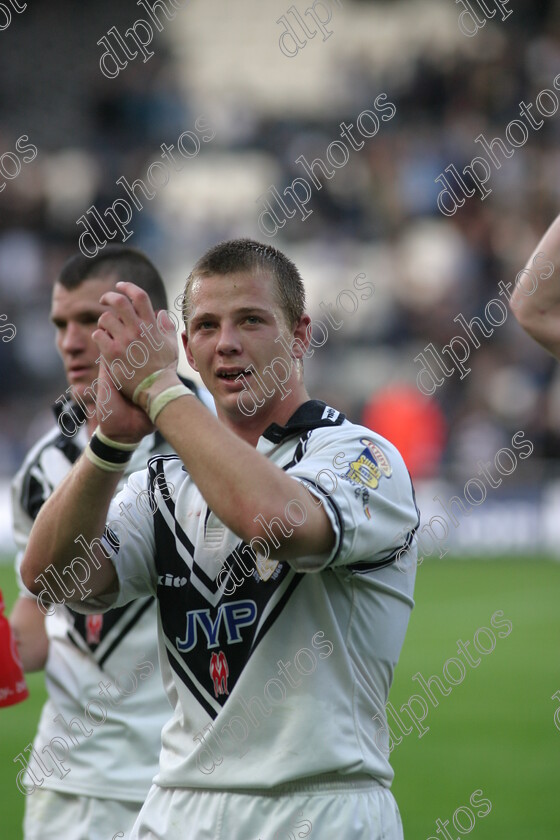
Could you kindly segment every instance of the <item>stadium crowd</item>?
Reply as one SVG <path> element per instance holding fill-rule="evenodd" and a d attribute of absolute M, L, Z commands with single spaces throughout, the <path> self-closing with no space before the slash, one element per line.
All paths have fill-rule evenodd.
<path fill-rule="evenodd" d="M 512 282 L 559 206 L 559 119 L 547 119 L 520 151 L 492 175 L 492 194 L 484 201 L 473 197 L 448 220 L 437 210 L 438 176 L 452 160 L 461 172 L 477 152 L 476 135 L 497 136 L 518 113 L 520 101 L 532 101 L 557 73 L 560 55 L 560 14 L 552 2 L 541 1 L 516 7 L 506 21 L 492 20 L 471 39 L 457 28 L 456 10 L 450 8 L 449 27 L 436 38 L 384 62 L 344 43 L 341 14 L 327 43 L 314 43 L 294 59 L 282 58 L 291 69 L 314 51 L 332 49 L 331 87 L 340 92 L 331 108 L 325 100 L 300 111 L 250 98 L 250 81 L 235 116 L 217 96 L 208 96 L 207 117 L 217 135 L 156 198 L 134 214 L 133 245 L 147 250 L 175 291 L 194 253 L 219 239 L 240 233 L 257 236 L 258 201 L 270 184 L 285 185 L 301 174 L 296 159 L 319 157 L 338 130 L 385 90 L 398 108 L 394 118 L 347 161 L 342 179 L 321 177 L 322 188 L 313 191 L 311 216 L 289 219 L 273 241 L 309 269 L 311 316 L 319 315 L 318 300 L 345 287 L 355 272 L 364 271 L 376 285 L 376 294 L 345 329 L 334 332 L 309 365 L 311 389 L 358 419 L 374 393 L 395 380 L 416 389 L 414 358 L 430 341 L 441 348 L 453 338 L 459 312 L 470 322 L 496 294 L 499 282 Z M 0 94 L 0 152 L 9 151 L 24 131 L 39 152 L 0 193 L 0 310 L 17 328 L 17 339 L 0 344 L 3 390 L 0 412 L 0 468 L 5 478 L 14 473 L 26 449 L 50 423 L 45 400 L 61 390 L 61 375 L 47 319 L 50 285 L 63 260 L 75 251 L 80 230 L 76 220 L 93 204 L 106 207 L 123 193 L 118 181 L 142 178 L 164 143 L 172 141 L 201 114 L 205 91 L 194 93 L 195 58 L 177 50 L 165 31 L 152 45 L 155 53 L 148 63 L 134 62 L 115 79 L 105 79 L 86 57 L 84 46 L 95 40 L 88 8 L 95 13 L 100 31 L 128 24 L 135 5 L 104 2 L 72 8 L 65 4 L 58 29 L 45 30 L 46 8 L 32 8 L 12 23 L 19 35 L 3 44 L 0 67 L 16 80 Z M 447 469 L 458 479 L 469 476 L 472 463 L 491 456 L 521 427 L 535 444 L 535 457 L 552 473 L 560 455 L 560 380 L 557 367 L 510 320 L 471 355 L 468 379 L 450 378 L 434 395 L 444 431 L 437 456 L 418 468 L 417 478 Z M 375 4 L 350 2 L 343 7 L 348 18 L 366 13 Z M 195 1 L 188 10 L 204 24 L 211 12 Z M 24 60 L 29 51 L 36 56 L 33 69 Z M 411 28 L 416 4 L 408 3 Z M 44 86 L 34 84 L 41 73 Z"/>

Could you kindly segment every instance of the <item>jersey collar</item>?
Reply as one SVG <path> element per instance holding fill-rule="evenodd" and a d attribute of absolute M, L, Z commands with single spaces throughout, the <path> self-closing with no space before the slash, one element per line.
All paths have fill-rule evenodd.
<path fill-rule="evenodd" d="M 270 424 L 261 436 L 271 442 L 276 444 L 297 433 L 311 430 L 322 427 L 339 426 L 345 421 L 345 415 L 320 400 L 308 400 L 299 406 L 284 426 L 274 423 Z"/>
<path fill-rule="evenodd" d="M 88 419 L 80 404 L 71 399 L 66 398 L 63 400 L 59 400 L 50 407 L 58 423 L 60 416 L 65 412 L 71 411 L 76 419 L 76 430 L 70 435 L 65 436 L 72 438 L 85 422 Z"/>

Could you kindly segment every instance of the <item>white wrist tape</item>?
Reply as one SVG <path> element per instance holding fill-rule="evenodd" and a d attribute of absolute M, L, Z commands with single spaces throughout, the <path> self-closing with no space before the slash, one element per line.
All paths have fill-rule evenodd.
<path fill-rule="evenodd" d="M 148 398 L 146 410 L 152 423 L 154 423 L 160 412 L 171 402 L 183 396 L 195 396 L 194 392 L 181 383 L 168 388 L 152 399 L 148 394 Z"/>
<path fill-rule="evenodd" d="M 134 404 L 138 404 L 139 397 L 140 393 L 150 387 L 162 373 L 164 373 L 169 369 L 165 368 L 166 369 L 160 369 L 149 375 L 143 379 L 135 389 L 132 396 L 132 401 Z"/>

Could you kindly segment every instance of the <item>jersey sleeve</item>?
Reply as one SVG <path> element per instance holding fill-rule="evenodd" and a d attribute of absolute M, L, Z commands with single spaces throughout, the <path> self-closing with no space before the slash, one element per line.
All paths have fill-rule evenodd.
<path fill-rule="evenodd" d="M 319 571 L 328 567 L 352 566 L 356 564 L 380 567 L 394 562 L 405 547 L 409 546 L 419 522 L 419 514 L 409 473 L 399 452 L 390 442 L 367 429 L 348 423 L 334 429 L 318 429 L 312 433 L 301 460 L 286 471 L 302 483 L 314 498 L 316 504 L 322 503 L 331 523 L 335 538 L 334 546 L 328 556 L 300 557 L 290 563 L 298 571 Z"/>

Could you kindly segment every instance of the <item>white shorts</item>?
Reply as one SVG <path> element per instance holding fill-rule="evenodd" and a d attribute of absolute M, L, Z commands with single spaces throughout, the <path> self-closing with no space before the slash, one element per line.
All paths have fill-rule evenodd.
<path fill-rule="evenodd" d="M 168 788 L 153 785 L 130 836 L 130 840 L 184 840 L 188 837 L 198 840 L 285 840 L 310 837 L 319 840 L 403 840 L 402 823 L 396 802 L 390 790 L 363 776 L 348 782 L 338 782 L 338 776 L 321 776 L 314 780 L 280 786 L 271 791 L 260 789 L 242 792 Z"/>
<path fill-rule="evenodd" d="M 24 840 L 114 840 L 129 840 L 130 832 L 142 804 L 67 794 L 45 789 L 38 789 L 26 798 L 24 825 Z"/>

